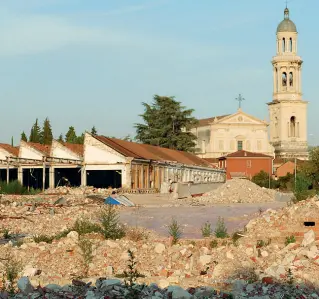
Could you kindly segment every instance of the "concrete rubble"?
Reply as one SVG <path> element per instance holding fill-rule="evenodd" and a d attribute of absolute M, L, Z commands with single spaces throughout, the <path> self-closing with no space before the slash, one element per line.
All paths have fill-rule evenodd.
<path fill-rule="evenodd" d="M 217 246 L 213 245 L 212 239 L 192 240 L 183 239 L 176 245 L 171 245 L 169 238 L 147 231 L 139 241 L 133 240 L 130 235 L 120 240 L 105 240 L 100 234 L 94 233 L 85 236 L 91 241 L 93 259 L 90 263 L 86 278 L 80 284 L 85 290 L 86 298 L 100 298 L 105 295 L 114 298 L 113 293 L 119 294 L 126 289 L 121 283 L 121 276 L 127 268 L 129 249 L 133 251 L 138 262 L 135 268 L 146 277 L 137 279 L 139 284 L 144 283 L 148 285 L 142 298 L 225 298 L 230 290 L 236 293 L 236 298 L 281 298 L 276 295 L 291 292 L 298 298 L 319 298 L 319 293 L 315 289 L 319 283 L 319 249 L 318 222 L 313 226 L 305 226 L 305 222 L 314 223 L 319 214 L 319 202 L 317 197 L 276 211 L 268 210 L 249 222 L 238 241 L 230 239 L 218 240 Z M 31 236 L 43 234 L 53 235 L 71 227 L 78 217 L 83 216 L 95 221 L 96 215 L 101 209 L 101 202 L 93 198 L 79 199 L 67 196 L 57 202 L 54 196 L 42 201 L 35 196 L 23 198 L 4 196 L 1 201 L 0 210 L 0 230 L 8 229 L 11 235 L 17 234 L 25 237 L 21 245 L 12 240 L 0 246 L 0 270 L 3 274 L 6 268 L 2 259 L 10 254 L 12 258 L 20 261 L 22 266 L 19 277 L 28 276 L 30 280 L 22 279 L 18 285 L 21 291 L 28 294 L 34 293 L 31 298 L 37 298 L 37 294 L 50 293 L 51 298 L 60 298 L 56 294 L 64 294 L 75 295 L 74 287 L 68 286 L 72 281 L 83 277 L 83 256 L 78 244 L 79 235 L 75 232 L 71 232 L 65 237 L 54 241 L 50 244 L 44 242 L 35 243 Z M 294 241 L 288 244 L 286 238 L 294 235 Z M 25 298 L 21 292 L 15 298 Z"/>
<path fill-rule="evenodd" d="M 203 196 L 196 198 L 199 202 L 208 203 L 246 203 L 267 202 L 274 201 L 276 196 L 277 192 L 274 190 L 263 188 L 246 179 L 233 179 L 228 181 L 221 186 L 214 190 L 206 193 Z"/>

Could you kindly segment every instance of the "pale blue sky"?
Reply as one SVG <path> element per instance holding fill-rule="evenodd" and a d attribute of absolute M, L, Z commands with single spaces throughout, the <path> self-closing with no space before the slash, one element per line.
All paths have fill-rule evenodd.
<path fill-rule="evenodd" d="M 47 115 L 51 121 L 55 137 L 67 131 L 69 125 L 73 125 L 79 133 L 95 125 L 101 134 L 122 137 L 135 133 L 133 125 L 141 119 L 137 116 L 143 112 L 141 101 L 150 102 L 154 94 L 174 96 L 186 106 L 195 109 L 195 117 L 202 118 L 235 112 L 238 104 L 235 99 L 240 92 L 244 97 L 243 110 L 262 119 L 268 119 L 268 109 L 266 103 L 272 100 L 272 67 L 270 62 L 276 50 L 276 27 L 283 18 L 284 0 L 94 0 L 0 0 L 0 97 L 2 105 L 0 123 L 1 128 L 0 141 L 9 143 L 13 134 L 16 144 L 23 129 L 29 135 L 31 126 L 37 116 L 41 122 Z M 319 41 L 317 37 L 319 6 L 319 0 L 295 0 L 289 3 L 291 19 L 296 23 L 299 34 L 299 53 L 304 60 L 303 75 L 304 98 L 309 101 L 309 144 L 319 143 L 319 135 L 317 121 L 319 104 L 317 100 L 319 62 L 318 57 Z"/>

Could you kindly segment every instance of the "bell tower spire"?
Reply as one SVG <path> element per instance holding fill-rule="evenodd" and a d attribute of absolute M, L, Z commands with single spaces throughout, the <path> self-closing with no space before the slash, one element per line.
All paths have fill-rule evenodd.
<path fill-rule="evenodd" d="M 307 102 L 302 99 L 301 69 L 303 61 L 297 52 L 298 35 L 296 25 L 291 20 L 286 0 L 286 7 L 284 11 L 284 18 L 278 26 L 276 36 L 276 56 L 274 56 L 272 61 L 273 69 L 273 101 L 269 103 L 270 123 L 270 141 L 274 147 L 276 156 L 284 158 L 294 158 L 307 159 L 308 155 L 307 136 Z"/>

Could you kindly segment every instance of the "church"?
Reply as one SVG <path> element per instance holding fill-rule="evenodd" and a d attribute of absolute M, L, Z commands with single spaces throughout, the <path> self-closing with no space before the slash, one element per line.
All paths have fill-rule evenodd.
<path fill-rule="evenodd" d="M 284 18 L 277 27 L 276 50 L 276 56 L 272 58 L 273 72 L 273 98 L 271 102 L 267 103 L 269 114 L 269 122 L 257 118 L 244 112 L 241 108 L 241 102 L 243 99 L 240 94 L 237 99 L 239 102 L 239 108 L 237 112 L 233 114 L 212 117 L 205 119 L 200 119 L 197 125 L 191 131 L 197 138 L 196 150 L 199 157 L 207 159 L 215 159 L 237 151 L 241 150 L 268 155 L 281 159 L 296 159 L 304 160 L 308 159 L 307 128 L 307 106 L 308 102 L 302 99 L 301 68 L 303 62 L 297 51 L 297 39 L 298 35 L 296 26 L 289 16 L 289 8 L 284 9 Z"/>

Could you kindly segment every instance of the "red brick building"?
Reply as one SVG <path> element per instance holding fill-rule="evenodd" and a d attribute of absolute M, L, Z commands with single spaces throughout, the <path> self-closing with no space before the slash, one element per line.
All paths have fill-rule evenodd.
<path fill-rule="evenodd" d="M 273 157 L 259 153 L 247 152 L 249 151 L 241 150 L 236 152 L 235 152 L 223 157 L 219 157 L 219 167 L 226 170 L 227 179 L 236 178 L 240 177 L 241 178 L 246 178 L 250 179 L 256 174 L 263 170 L 267 173 L 272 175 L 273 169 Z"/>

